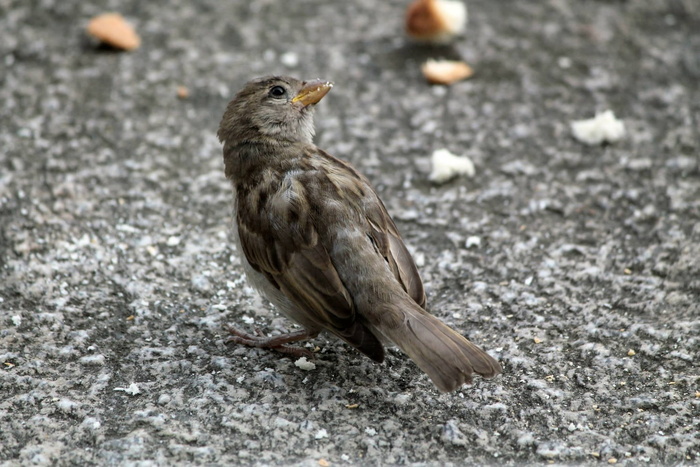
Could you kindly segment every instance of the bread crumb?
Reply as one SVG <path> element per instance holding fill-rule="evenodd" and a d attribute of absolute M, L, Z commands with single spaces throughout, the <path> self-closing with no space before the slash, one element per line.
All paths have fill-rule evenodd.
<path fill-rule="evenodd" d="M 468 78 L 472 76 L 474 72 L 470 66 L 464 62 L 459 61 L 441 60 L 436 60 L 430 59 L 424 63 L 421 67 L 422 72 L 427 81 L 433 84 L 437 84 L 448 85 Z"/>
<path fill-rule="evenodd" d="M 120 387 L 116 387 L 112 390 L 117 391 L 121 391 L 125 392 L 125 393 L 133 396 L 141 393 L 140 389 L 136 383 L 132 383 L 132 384 L 125 388 Z"/>
<path fill-rule="evenodd" d="M 429 176 L 430 180 L 438 184 L 446 182 L 457 176 L 464 175 L 471 177 L 475 175 L 475 168 L 473 162 L 467 156 L 456 156 L 446 149 L 438 149 L 432 153 L 432 170 Z"/>
<path fill-rule="evenodd" d="M 406 14 L 406 33 L 414 40 L 437 43 L 445 43 L 449 42 L 465 30 L 468 17 L 466 4 L 459 0 L 417 0 L 409 5 Z"/>
<path fill-rule="evenodd" d="M 543 340 L 537 337 L 536 336 L 533 340 L 535 344 L 539 344 L 543 342 Z"/>
<path fill-rule="evenodd" d="M 625 129 L 624 122 L 617 119 L 611 110 L 606 111 L 598 114 L 592 119 L 573 121 L 571 124 L 571 129 L 574 137 L 581 142 L 588 145 L 597 145 L 605 142 L 612 143 L 616 142 L 623 138 L 625 134 Z"/>
<path fill-rule="evenodd" d="M 465 244 L 466 248 L 479 247 L 481 246 L 481 238 L 477 236 L 469 236 L 466 240 Z"/>
<path fill-rule="evenodd" d="M 132 50 L 138 48 L 141 42 L 140 38 L 136 33 L 132 26 L 127 23 L 123 16 L 118 13 L 106 13 L 97 16 L 90 20 L 87 29 L 88 34 L 113 47 L 124 50 Z"/>
<path fill-rule="evenodd" d="M 307 371 L 313 370 L 317 367 L 316 366 L 313 362 L 308 361 L 306 357 L 300 357 L 299 359 L 295 361 L 295 365 L 301 369 Z"/>
<path fill-rule="evenodd" d="M 629 351 L 627 353 L 628 356 L 632 356 L 636 355 L 636 353 L 633 349 L 629 349 Z"/>

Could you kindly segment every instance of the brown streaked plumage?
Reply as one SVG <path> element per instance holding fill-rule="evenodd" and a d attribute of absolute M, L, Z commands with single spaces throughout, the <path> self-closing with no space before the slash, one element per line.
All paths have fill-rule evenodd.
<path fill-rule="evenodd" d="M 313 144 L 313 107 L 333 86 L 318 80 L 306 82 L 287 77 L 266 77 L 249 82 L 229 104 L 220 124 L 218 137 L 224 144 L 225 173 L 232 183 L 235 196 L 236 229 L 239 252 L 243 255 L 248 279 L 284 314 L 301 325 L 304 330 L 276 337 L 252 336 L 231 327 L 229 341 L 301 355 L 306 351 L 286 344 L 313 337 L 323 330 L 335 335 L 375 361 L 382 362 L 384 358 L 383 340 L 393 341 L 427 374 L 441 391 L 451 391 L 472 380 L 473 372 L 489 378 L 501 372 L 499 362 L 424 310 L 426 297 L 418 271 L 391 217 L 366 178 L 349 164 L 328 154 Z"/>

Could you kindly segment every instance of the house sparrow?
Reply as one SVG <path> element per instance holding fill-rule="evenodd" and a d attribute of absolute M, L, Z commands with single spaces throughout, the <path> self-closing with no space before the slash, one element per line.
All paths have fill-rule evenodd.
<path fill-rule="evenodd" d="M 248 82 L 229 104 L 221 121 L 218 136 L 223 145 L 226 178 L 231 180 L 235 197 L 236 235 L 238 250 L 245 258 L 244 264 L 248 280 L 284 314 L 302 326 L 302 330 L 273 337 L 255 336 L 230 327 L 228 342 L 278 350 L 300 356 L 309 351 L 286 344 L 314 337 L 324 330 L 340 338 L 376 362 L 383 362 L 385 354 L 382 342 L 393 342 L 407 354 L 431 379 L 440 391 L 449 392 L 472 380 L 472 373 L 491 378 L 503 370 L 497 361 L 425 310 L 426 296 L 416 266 L 388 212 L 367 179 L 348 163 L 332 156 L 313 144 L 313 108 L 331 89 L 332 83 L 318 80 L 302 81 L 288 77 L 265 77 Z"/>

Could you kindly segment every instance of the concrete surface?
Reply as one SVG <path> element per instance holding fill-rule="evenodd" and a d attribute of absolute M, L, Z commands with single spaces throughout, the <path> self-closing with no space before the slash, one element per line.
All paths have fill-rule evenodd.
<path fill-rule="evenodd" d="M 331 464 L 505 465 L 542 464 L 696 465 L 700 458 L 700 13 L 696 0 L 495 2 L 471 0 L 469 33 L 450 48 L 410 45 L 402 36 L 404 1 L 355 0 L 148 2 L 25 0 L 0 0 L 0 460 L 5 465 Z M 379 367 L 341 343 L 320 336 L 316 370 L 302 371 L 292 360 L 271 352 L 224 346 L 224 322 L 275 333 L 291 327 L 246 286 L 239 259 L 230 242 L 230 193 L 215 132 L 226 102 L 247 79 L 272 72 L 331 79 L 337 84 L 317 110 L 318 145 L 351 161 L 374 182 L 418 259 L 433 312 L 498 357 L 506 369 L 502 376 L 444 396 L 397 350 Z M 117 9 L 138 29 L 144 44 L 136 52 L 122 53 L 98 46 L 82 34 L 90 16 Z M 615 145 L 587 147 L 572 139 L 568 123 L 610 108 L 625 122 L 629 136 Z M 474 159 L 478 176 L 434 187 L 427 181 L 430 152 L 443 147 Z M 465 58 L 477 75 L 448 89 L 428 86 L 419 73 L 419 64 L 428 57 Z M 187 100 L 175 97 L 180 84 L 190 89 Z"/>

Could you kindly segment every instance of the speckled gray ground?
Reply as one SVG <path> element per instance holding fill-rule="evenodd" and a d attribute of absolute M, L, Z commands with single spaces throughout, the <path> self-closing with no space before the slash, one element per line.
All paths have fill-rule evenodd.
<path fill-rule="evenodd" d="M 147 2 L 27 0 L 0 0 L 0 447 L 1 463 L 169 465 L 175 463 L 306 464 L 504 464 L 539 463 L 696 464 L 700 459 L 700 71 L 700 13 L 695 0 L 498 2 L 471 0 L 470 32 L 453 47 L 421 47 L 407 43 L 402 36 L 403 1 L 356 0 Z M 246 284 L 237 254 L 230 242 L 230 189 L 222 173 L 221 150 L 214 133 L 228 99 L 251 76 L 281 73 L 334 80 L 337 85 L 317 109 L 318 145 L 360 167 L 375 184 L 414 252 L 426 283 L 432 311 L 503 361 L 503 376 L 441 396 L 408 359 L 392 350 L 385 365 L 377 366 L 339 342 L 320 338 L 316 370 L 305 372 L 277 353 L 224 346 L 221 325 L 230 322 L 275 334 L 289 327 Z M 144 45 L 132 54 L 95 46 L 82 32 L 91 15 L 118 9 L 139 29 Z M 609 108 L 626 122 L 629 137 L 613 146 L 587 147 L 571 139 L 568 123 Z M 473 64 L 477 76 L 447 89 L 425 85 L 418 66 L 426 57 L 461 57 Z M 443 146 L 476 162 L 478 175 L 436 187 L 427 182 L 430 152 Z M 190 88 L 188 100 L 175 97 L 178 84 Z M 470 236 L 479 236 L 482 244 L 466 248 Z"/>

